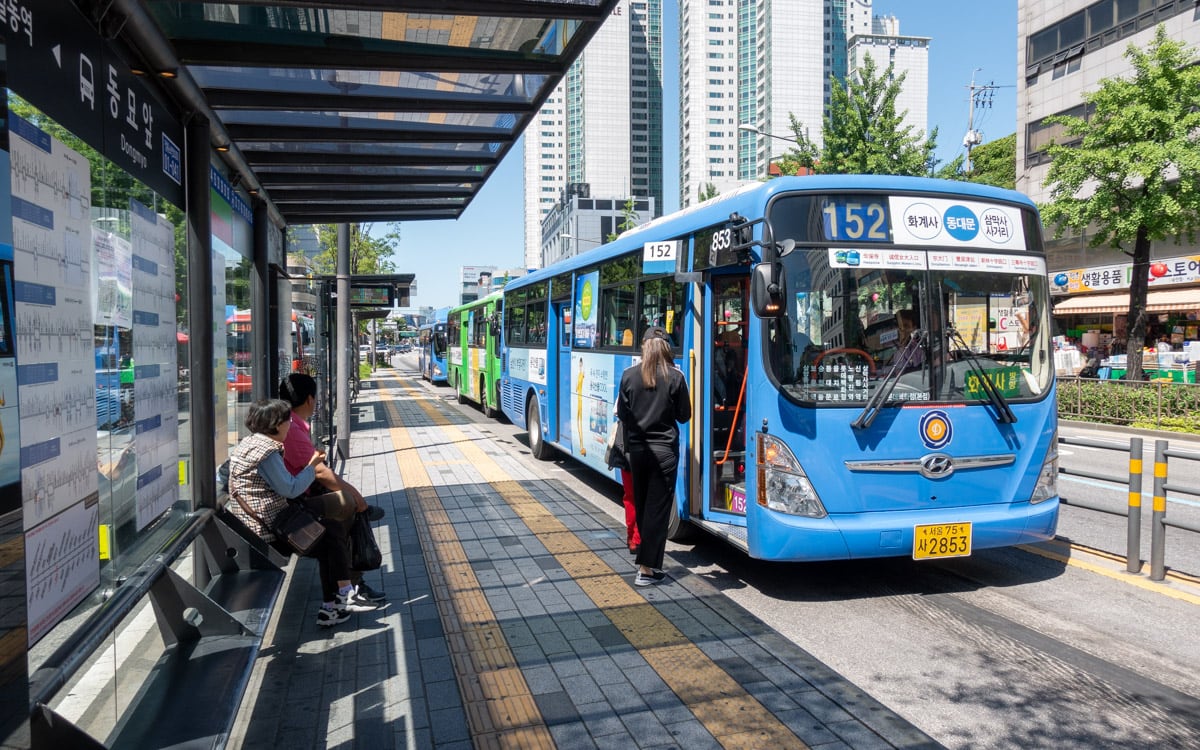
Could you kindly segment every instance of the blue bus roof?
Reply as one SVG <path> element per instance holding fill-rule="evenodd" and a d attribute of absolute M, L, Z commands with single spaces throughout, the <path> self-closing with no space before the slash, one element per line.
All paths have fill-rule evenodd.
<path fill-rule="evenodd" d="M 799 177 L 781 177 L 762 182 L 753 182 L 696 205 L 656 219 L 623 233 L 615 240 L 510 281 L 503 289 L 516 289 L 629 252 L 649 241 L 678 238 L 703 227 L 717 225 L 727 220 L 734 211 L 755 219 L 771 198 L 781 193 L 794 192 L 874 191 L 888 193 L 924 193 L 956 195 L 965 198 L 1017 204 L 1036 210 L 1036 205 L 1023 193 L 983 184 L 930 178 L 887 175 L 814 175 Z"/>

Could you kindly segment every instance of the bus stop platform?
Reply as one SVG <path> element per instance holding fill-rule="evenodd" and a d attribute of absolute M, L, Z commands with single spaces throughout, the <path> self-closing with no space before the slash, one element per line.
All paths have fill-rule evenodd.
<path fill-rule="evenodd" d="M 314 560 L 294 558 L 229 741 L 232 748 L 686 748 L 934 748 L 936 742 L 668 558 L 666 580 L 655 586 L 634 588 L 635 571 L 621 524 L 529 455 L 526 445 L 495 435 L 493 421 L 453 403 L 450 390 L 429 386 L 408 372 L 385 369 L 365 383 L 352 407 L 352 437 L 343 475 L 388 514 L 374 526 L 383 555 L 383 569 L 364 574 L 367 584 L 388 594 L 388 605 L 328 629 L 316 625 L 321 590 Z"/>

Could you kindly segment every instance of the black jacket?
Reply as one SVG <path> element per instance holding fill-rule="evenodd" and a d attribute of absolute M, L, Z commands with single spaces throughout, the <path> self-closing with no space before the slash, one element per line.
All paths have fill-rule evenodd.
<path fill-rule="evenodd" d="M 677 424 L 687 422 L 691 416 L 690 396 L 682 373 L 671 367 L 664 383 L 662 378 L 654 389 L 649 389 L 643 386 L 640 363 L 626 369 L 622 375 L 618 391 L 617 415 L 624 428 L 624 439 L 626 448 L 640 445 L 677 446 L 679 435 Z"/>

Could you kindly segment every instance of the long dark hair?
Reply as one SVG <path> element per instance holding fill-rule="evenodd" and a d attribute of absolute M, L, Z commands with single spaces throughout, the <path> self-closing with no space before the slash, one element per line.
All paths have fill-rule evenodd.
<path fill-rule="evenodd" d="M 672 360 L 670 344 L 663 338 L 651 337 L 643 341 L 642 352 L 641 373 L 644 386 L 648 388 L 656 388 L 658 381 L 667 377 Z"/>

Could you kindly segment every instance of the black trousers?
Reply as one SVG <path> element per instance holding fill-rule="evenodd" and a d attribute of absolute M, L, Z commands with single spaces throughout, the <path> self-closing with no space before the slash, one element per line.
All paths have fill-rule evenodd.
<path fill-rule="evenodd" d="M 352 580 L 349 532 L 350 521 L 337 521 L 329 519 L 320 519 L 327 530 L 309 556 L 317 559 L 322 592 L 323 602 L 335 602 L 338 591 L 338 580 Z M 276 540 L 271 543 L 277 550 L 286 555 L 296 554 L 285 540 Z"/>
<path fill-rule="evenodd" d="M 674 490 L 678 471 L 678 445 L 639 444 L 626 442 L 626 453 L 631 469 L 636 520 L 641 539 L 640 549 L 634 561 L 639 565 L 657 569 L 662 567 L 665 551 L 670 514 L 675 512 Z"/>

